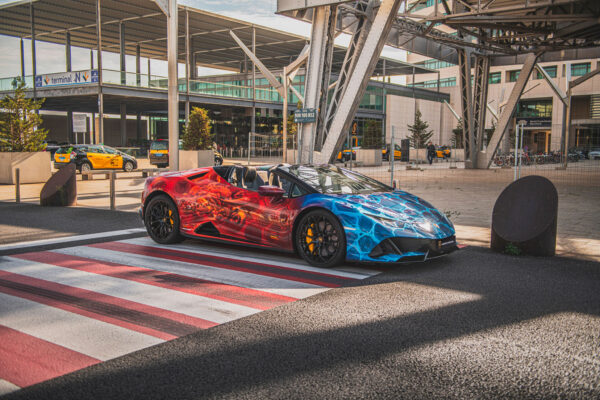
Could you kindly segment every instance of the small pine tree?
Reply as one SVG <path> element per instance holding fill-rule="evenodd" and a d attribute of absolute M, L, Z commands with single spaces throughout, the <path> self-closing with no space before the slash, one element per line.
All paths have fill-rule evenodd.
<path fill-rule="evenodd" d="M 457 149 L 462 149 L 463 147 L 463 134 L 462 119 L 459 119 L 456 128 L 452 130 L 453 135 L 452 136 L 450 141 L 451 141 L 452 148 L 453 147 Z"/>
<path fill-rule="evenodd" d="M 211 150 L 214 143 L 213 136 L 211 133 L 211 122 L 206 109 L 195 107 L 191 111 L 189 117 L 189 123 L 184 129 L 182 144 L 184 150 Z"/>
<path fill-rule="evenodd" d="M 15 89 L 14 96 L 6 95 L 0 102 L 0 107 L 3 111 L 0 115 L 0 151 L 7 152 L 32 152 L 43 151 L 46 146 L 45 141 L 47 134 L 47 130 L 38 128 L 43 122 L 41 116 L 35 112 L 40 109 L 45 99 L 36 100 L 25 98 L 25 83 L 20 77 L 15 79 Z"/>
<path fill-rule="evenodd" d="M 429 124 L 421 119 L 422 115 L 419 109 L 415 114 L 415 120 L 413 125 L 408 124 L 408 129 L 411 134 L 409 138 L 410 140 L 410 144 L 415 148 L 421 148 L 425 146 L 425 145 L 433 135 L 433 131 L 431 129 L 428 132 Z"/>
<path fill-rule="evenodd" d="M 367 125 L 366 131 L 363 137 L 363 142 L 361 147 L 365 149 L 381 149 L 383 144 L 381 127 L 381 123 L 375 120 L 368 120 Z"/>

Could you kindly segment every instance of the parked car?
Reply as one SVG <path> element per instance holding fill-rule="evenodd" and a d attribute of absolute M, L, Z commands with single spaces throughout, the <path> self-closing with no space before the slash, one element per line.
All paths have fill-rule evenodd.
<path fill-rule="evenodd" d="M 444 145 L 442 146 L 438 146 L 436 149 L 436 157 L 439 159 L 443 159 L 445 160 L 450 158 L 451 156 L 451 150 L 449 146 Z"/>
<path fill-rule="evenodd" d="M 590 150 L 588 154 L 588 158 L 592 160 L 599 159 L 600 159 L 600 148 L 595 148 L 591 150 Z"/>
<path fill-rule="evenodd" d="M 169 150 L 169 140 L 160 139 L 151 142 L 149 152 L 149 160 L 150 164 L 155 165 L 160 168 L 166 168 L 169 164 L 169 158 L 168 154 Z M 223 156 L 218 152 L 214 150 L 214 165 L 218 166 L 223 164 Z M 178 146 L 181 150 L 181 141 Z"/>
<path fill-rule="evenodd" d="M 390 144 L 387 144 L 382 150 L 382 160 L 389 161 L 389 154 Z M 400 160 L 401 158 L 401 148 L 398 144 L 394 144 L 394 160 Z"/>
<path fill-rule="evenodd" d="M 137 161 L 134 157 L 108 146 L 102 145 L 67 145 L 61 147 L 55 152 L 54 159 L 54 165 L 57 168 L 73 163 L 80 172 L 88 172 L 93 169 L 122 169 L 127 172 L 129 172 L 137 168 Z"/>
<path fill-rule="evenodd" d="M 331 165 L 320 166 L 279 164 L 255 168 L 237 165 L 231 166 L 208 167 L 147 178 L 142 195 L 140 213 L 150 237 L 159 244 L 177 243 L 187 237 L 268 248 L 297 253 L 310 264 L 319 267 L 332 267 L 346 260 L 375 263 L 392 263 L 408 261 L 423 261 L 457 251 L 454 227 L 447 217 L 427 202 L 406 192 L 397 190 L 359 173 Z"/>

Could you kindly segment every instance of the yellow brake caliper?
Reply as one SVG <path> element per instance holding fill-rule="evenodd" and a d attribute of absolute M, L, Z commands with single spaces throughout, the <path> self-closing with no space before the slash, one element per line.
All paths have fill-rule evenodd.
<path fill-rule="evenodd" d="M 174 221 L 172 217 L 172 210 L 169 210 L 169 221 L 171 225 L 174 225 Z"/>
<path fill-rule="evenodd" d="M 308 248 L 311 253 L 314 251 L 314 245 L 312 237 L 313 237 L 313 233 L 312 228 L 314 225 L 315 224 L 311 224 L 311 228 L 308 228 L 307 232 L 306 241 Z"/>

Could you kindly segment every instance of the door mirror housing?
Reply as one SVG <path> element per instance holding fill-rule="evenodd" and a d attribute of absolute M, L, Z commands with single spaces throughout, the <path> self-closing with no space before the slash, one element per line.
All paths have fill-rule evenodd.
<path fill-rule="evenodd" d="M 285 190 L 277 186 L 267 185 L 263 185 L 258 188 L 258 193 L 262 196 L 278 197 L 282 197 L 286 192 Z"/>

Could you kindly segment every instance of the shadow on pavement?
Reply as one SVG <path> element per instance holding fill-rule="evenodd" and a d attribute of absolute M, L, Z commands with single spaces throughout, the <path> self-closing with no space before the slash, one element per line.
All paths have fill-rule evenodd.
<path fill-rule="evenodd" d="M 49 399 L 80 399 L 297 398 L 497 398 L 552 397 L 597 398 L 600 390 L 600 357 L 598 350 L 600 335 L 600 264 L 561 258 L 514 257 L 493 253 L 487 249 L 470 247 L 448 257 L 421 264 L 399 266 L 375 277 L 207 330 L 91 367 L 14 393 L 6 398 Z"/>

